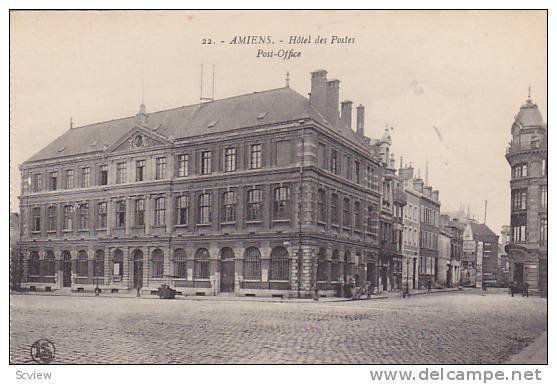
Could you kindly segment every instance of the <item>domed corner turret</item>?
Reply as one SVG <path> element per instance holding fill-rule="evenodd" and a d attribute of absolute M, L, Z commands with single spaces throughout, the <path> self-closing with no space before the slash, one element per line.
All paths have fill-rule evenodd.
<path fill-rule="evenodd" d="M 518 126 L 522 128 L 539 127 L 544 127 L 544 122 L 541 113 L 538 108 L 537 104 L 533 103 L 529 97 L 524 105 L 521 106 L 518 114 L 516 115 L 512 130 L 515 131 L 515 126 Z"/>

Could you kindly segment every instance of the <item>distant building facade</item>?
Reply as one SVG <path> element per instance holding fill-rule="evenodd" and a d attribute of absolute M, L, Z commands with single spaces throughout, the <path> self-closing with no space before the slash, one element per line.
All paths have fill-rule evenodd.
<path fill-rule="evenodd" d="M 461 279 L 463 284 L 469 286 L 481 287 L 483 282 L 493 285 L 497 285 L 498 261 L 498 237 L 487 225 L 478 223 L 471 219 L 465 225 L 463 235 L 463 256 L 461 274 Z"/>
<path fill-rule="evenodd" d="M 420 232 L 420 191 L 414 188 L 414 169 L 411 165 L 399 168 L 399 174 L 406 196 L 407 203 L 404 208 L 403 223 L 404 227 L 403 232 L 403 252 L 404 258 L 402 263 L 404 284 L 408 284 L 409 289 L 418 289 L 419 279 L 419 270 Z"/>
<path fill-rule="evenodd" d="M 439 225 L 440 210 L 439 191 L 433 191 L 431 186 L 426 185 L 420 178 L 413 183 L 421 191 L 420 202 L 421 219 L 420 224 L 420 286 L 425 287 L 430 280 L 434 285 L 437 279 L 438 271 L 439 242 L 438 242 L 440 230 Z"/>
<path fill-rule="evenodd" d="M 510 186 L 511 190 L 510 241 L 506 246 L 510 264 L 510 278 L 517 283 L 528 283 L 531 289 L 539 291 L 543 295 L 547 294 L 547 248 L 548 228 L 547 205 L 548 197 L 547 162 L 547 127 L 536 104 L 528 97 L 526 103 L 520 107 L 511 128 L 512 139 L 507 149 L 506 158 L 511 170 Z"/>

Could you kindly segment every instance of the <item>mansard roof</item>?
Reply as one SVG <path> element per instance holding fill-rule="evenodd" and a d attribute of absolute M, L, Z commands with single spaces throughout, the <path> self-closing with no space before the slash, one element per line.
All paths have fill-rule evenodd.
<path fill-rule="evenodd" d="M 244 128 L 272 125 L 290 121 L 296 121 L 302 118 L 309 118 L 321 124 L 327 124 L 348 139 L 362 145 L 362 141 L 353 131 L 342 125 L 340 121 L 329 123 L 310 103 L 308 99 L 289 88 L 285 87 L 261 92 L 257 92 L 198 104 L 149 113 L 144 125 L 157 134 L 171 140 L 198 136 L 205 134 L 219 133 Z M 27 162 L 99 152 L 109 147 L 126 134 L 142 124 L 136 115 L 123 118 L 71 128 L 33 156 Z"/>

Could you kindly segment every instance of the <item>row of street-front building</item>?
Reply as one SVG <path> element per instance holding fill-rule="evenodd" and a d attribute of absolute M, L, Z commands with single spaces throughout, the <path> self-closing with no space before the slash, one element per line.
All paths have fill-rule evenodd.
<path fill-rule="evenodd" d="M 21 165 L 22 184 L 18 239 L 14 244 L 12 275 L 18 289 L 41 291 L 65 290 L 75 292 L 99 290 L 103 293 L 134 292 L 151 295 L 164 283 L 183 295 L 214 295 L 224 293 L 246 296 L 306 297 L 342 295 L 347 283 L 375 292 L 459 286 L 504 285 L 509 279 L 508 260 L 499 253 L 499 237 L 492 230 L 461 213 L 441 214 L 440 193 L 411 164 L 396 164 L 389 130 L 376 131 L 378 138 L 365 137 L 365 108 L 361 105 L 353 109 L 352 101 L 339 102 L 339 80 L 328 80 L 326 70 L 311 72 L 311 91 L 309 99 L 286 87 L 147 114 L 144 104 L 135 116 L 71 128 Z"/>

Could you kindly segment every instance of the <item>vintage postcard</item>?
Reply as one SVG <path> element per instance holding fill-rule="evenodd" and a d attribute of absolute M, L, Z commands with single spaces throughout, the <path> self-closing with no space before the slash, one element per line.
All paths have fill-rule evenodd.
<path fill-rule="evenodd" d="M 14 10 L 10 11 L 10 364 L 340 364 L 453 365 L 429 368 L 425 380 L 498 381 L 494 370 L 470 379 L 467 364 L 548 364 L 548 291 L 548 55 L 547 10 L 278 10 L 152 10 L 43 11 Z M 535 367 L 525 367 L 506 381 L 539 380 Z M 392 380 L 377 366 L 370 380 L 383 382 Z"/>

